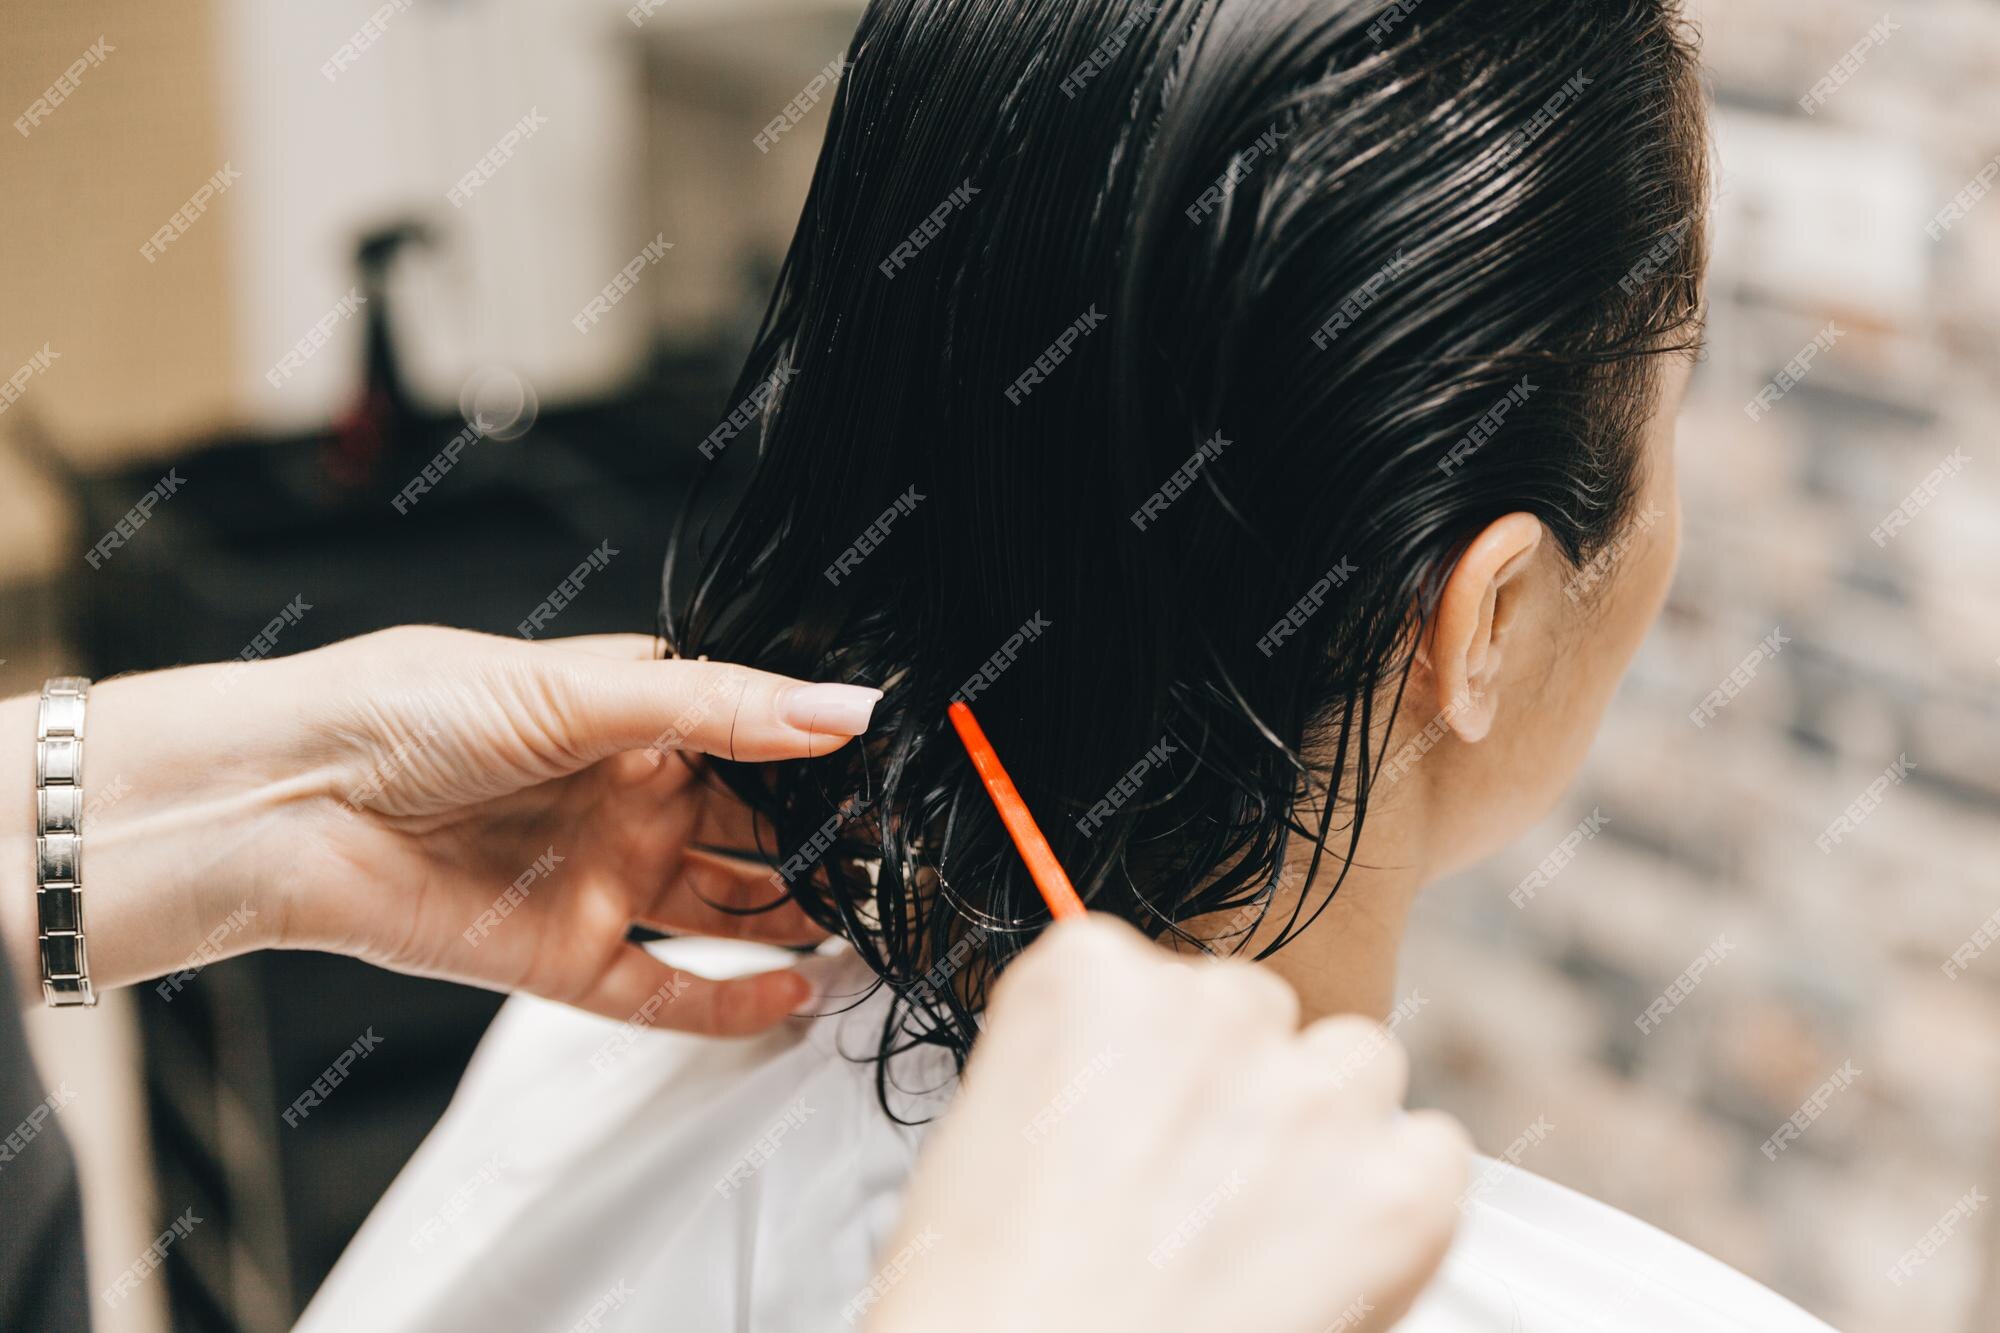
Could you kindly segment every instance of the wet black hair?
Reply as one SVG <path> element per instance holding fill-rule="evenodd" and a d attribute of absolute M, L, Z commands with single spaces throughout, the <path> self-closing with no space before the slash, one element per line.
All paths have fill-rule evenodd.
<path fill-rule="evenodd" d="M 1670 0 L 873 0 L 854 36 L 803 215 L 728 418 L 702 445 L 714 464 L 753 454 L 745 488 L 719 524 L 682 523 L 669 561 L 662 629 L 672 651 L 885 689 L 867 741 L 818 760 L 718 769 L 772 823 L 785 893 L 852 944 L 897 995 L 880 1053 L 918 1042 L 968 1052 L 991 979 L 1049 920 L 945 718 L 949 700 L 968 697 L 1085 900 L 1151 934 L 1264 957 L 1303 930 L 1341 884 L 1383 756 L 1372 753 L 1440 584 L 1465 542 L 1500 515 L 1529 511 L 1576 564 L 1607 550 L 1632 515 L 1661 355 L 1690 348 L 1698 322 L 1707 153 L 1694 35 Z M 1283 920 L 1263 920 L 1297 838 L 1312 846 L 1305 891 Z M 1198 940 L 1189 923 L 1220 913 L 1229 926 Z"/>

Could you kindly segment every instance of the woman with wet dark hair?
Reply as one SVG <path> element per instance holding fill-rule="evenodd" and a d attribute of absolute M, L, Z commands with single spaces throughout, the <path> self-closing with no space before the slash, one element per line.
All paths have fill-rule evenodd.
<path fill-rule="evenodd" d="M 855 34 L 816 175 L 759 340 L 704 457 L 736 487 L 718 524 L 686 524 L 669 565 L 663 631 L 670 652 L 883 690 L 863 742 L 804 760 L 715 766 L 758 816 L 746 869 L 833 937 L 811 1025 L 743 1047 L 654 1042 L 598 1060 L 608 1034 L 522 1003 L 501 1020 L 457 1105 L 333 1279 L 315 1312 L 383 1328 L 414 1307 L 505 1320 L 544 1281 L 570 1299 L 627 1272 L 637 1296 L 602 1327 L 825 1328 L 858 1321 L 922 1253 L 882 1251 L 922 1126 L 950 1096 L 996 979 L 1049 920 L 944 716 L 948 702 L 970 700 L 1087 903 L 1175 949 L 1252 957 L 1289 982 L 1305 1019 L 1352 1011 L 1393 1021 L 1396 944 L 1421 885 L 1498 848 L 1547 809 L 1567 782 L 1666 591 L 1679 541 L 1672 426 L 1699 344 L 1708 159 L 1694 42 L 1672 0 L 874 0 Z M 1467 1191 L 1465 1237 L 1407 1328 L 1810 1327 L 1784 1302 L 1655 1232 L 1498 1162 Z M 493 1154 L 524 1158 L 489 1217 L 423 1257 L 400 1255 L 399 1240 Z M 1107 1048 L 1025 1119 L 1018 1152 L 1032 1155 L 1118 1066 Z M 1186 1218 L 1132 1241 L 1153 1267 L 1176 1262 Z M 1365 1049 L 1326 1075 L 1385 1076 Z M 1229 1207 L 1226 1179 L 1188 1217 Z"/>
<path fill-rule="evenodd" d="M 797 236 L 737 396 L 785 380 L 732 449 L 756 456 L 746 491 L 719 533 L 689 528 L 677 552 L 664 632 L 674 652 L 883 687 L 871 744 L 805 763 L 724 768 L 734 787 L 771 814 L 781 865 L 836 817 L 839 840 L 787 889 L 898 993 L 884 1049 L 906 1039 L 969 1050 L 983 986 L 1047 917 L 943 715 L 952 697 L 971 700 L 1088 904 L 1180 945 L 1265 957 L 1343 935 L 1337 923 L 1303 934 L 1377 857 L 1356 857 L 1376 819 L 1425 825 L 1423 842 L 1386 860 L 1428 878 L 1502 844 L 1559 794 L 1664 587 L 1676 545 L 1670 425 L 1699 331 L 1706 151 L 1694 53 L 1671 5 L 1656 3 L 1052 3 L 951 5 L 885 0 L 865 15 Z M 1388 969 L 1348 965 L 1314 982 L 1354 1007 L 1382 1010 Z M 1442 716 L 1455 742 L 1406 775 L 1396 748 Z M 977 944 L 948 987 L 920 984 L 928 973 L 976 930 Z M 1593 559 L 1614 564 L 1581 596 Z M 1656 241 L 1685 240 L 1649 267 Z"/>

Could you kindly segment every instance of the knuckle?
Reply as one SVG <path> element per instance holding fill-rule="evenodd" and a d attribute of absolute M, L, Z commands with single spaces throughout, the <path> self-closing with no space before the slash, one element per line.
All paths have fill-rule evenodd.
<path fill-rule="evenodd" d="M 519 669 L 505 672 L 498 686 L 518 739 L 543 768 L 554 774 L 573 771 L 589 760 L 576 739 L 585 734 L 583 719 L 589 707 L 586 688 L 574 669 L 565 664 L 543 664 L 540 670 L 533 662 L 522 662 Z"/>
<path fill-rule="evenodd" d="M 1026 995 L 1060 993 L 1081 985 L 1095 974 L 1091 967 L 1092 953 L 1066 929 L 1052 932 L 1034 942 L 1005 966 L 989 990 L 989 1005 L 1013 1007 Z"/>
<path fill-rule="evenodd" d="M 1352 1014 L 1316 1022 L 1296 1049 L 1310 1062 L 1325 1099 L 1331 1105 L 1348 1105 L 1378 1113 L 1384 1104 L 1400 1102 L 1408 1077 L 1408 1057 L 1403 1047 L 1383 1025 Z"/>
<path fill-rule="evenodd" d="M 1380 1043 L 1379 1059 L 1385 1080 L 1397 1088 L 1399 1099 L 1401 1089 L 1406 1085 L 1410 1070 L 1410 1060 L 1407 1050 L 1389 1029 L 1379 1024 L 1371 1024 L 1372 1034 L 1371 1039 Z"/>
<path fill-rule="evenodd" d="M 423 624 L 405 624 L 384 628 L 359 637 L 355 643 L 385 657 L 400 658 L 431 655 L 438 652 L 466 646 L 469 641 L 483 637 L 472 632 L 439 625 Z"/>
<path fill-rule="evenodd" d="M 760 692 L 753 686 L 751 673 L 724 664 L 702 663 L 703 672 L 692 679 L 698 691 L 697 701 L 700 717 L 692 733 L 698 737 L 709 726 L 714 727 L 714 740 L 711 747 L 733 760 L 738 758 L 738 738 L 745 735 L 773 715 L 773 701 L 769 696 L 759 697 Z"/>
<path fill-rule="evenodd" d="M 1061 929 L 1052 931 L 1052 943 L 1070 956 L 1088 965 L 1106 967 L 1129 966 L 1151 960 L 1145 951 L 1147 947 L 1131 928 L 1118 919 L 1088 913 L 1082 920 L 1064 924 Z"/>
<path fill-rule="evenodd" d="M 644 664 L 660 696 L 660 714 L 668 723 L 652 741 L 653 748 L 668 751 L 709 751 L 730 759 L 730 743 L 744 718 L 748 690 L 743 681 L 753 673 L 732 664 L 683 659 L 671 659 L 657 664 Z"/>
<path fill-rule="evenodd" d="M 1392 1043 L 1394 1038 L 1382 1024 L 1363 1015 L 1348 1013 L 1329 1016 L 1318 1023 L 1315 1030 L 1333 1045 L 1380 1043 L 1386 1036 Z"/>
<path fill-rule="evenodd" d="M 1101 975 L 1104 969 L 1116 966 L 1122 957 L 1121 941 L 1106 923 L 1087 917 L 1082 920 L 1047 928 L 1022 955 L 1012 971 L 1018 971 L 1042 984 L 1063 984 L 1071 979 Z"/>
<path fill-rule="evenodd" d="M 1418 1163 L 1436 1173 L 1439 1183 L 1455 1194 L 1464 1184 L 1468 1176 L 1474 1148 L 1468 1132 L 1456 1118 L 1433 1108 L 1410 1113 L 1400 1125 L 1411 1155 Z"/>
<path fill-rule="evenodd" d="M 1236 961 L 1220 961 L 1201 964 L 1200 969 L 1207 997 L 1217 1015 L 1239 1030 L 1281 1025 L 1288 1029 L 1296 1023 L 1298 1004 L 1295 994 L 1288 985 L 1274 975 L 1253 964 Z"/>
<path fill-rule="evenodd" d="M 1367 1055 L 1398 1045 L 1392 1033 L 1380 1023 L 1360 1015 L 1340 1014 L 1319 1020 L 1309 1029 L 1310 1045 L 1318 1057 L 1337 1067 L 1347 1067 Z"/>
<path fill-rule="evenodd" d="M 1280 1017 L 1288 1028 L 1296 1026 L 1300 1008 L 1297 994 L 1290 984 L 1273 972 L 1257 964 L 1245 962 L 1239 965 L 1245 969 L 1245 984 L 1247 992 L 1269 1011 Z"/>
<path fill-rule="evenodd" d="M 1376 1211 L 1413 1240 L 1431 1240 L 1451 1230 L 1458 1217 L 1457 1201 L 1469 1178 L 1470 1155 L 1461 1132 L 1446 1123 L 1432 1123 L 1417 1114 L 1393 1127 L 1389 1144 L 1376 1160 L 1382 1169 L 1376 1171 L 1369 1195 Z"/>
<path fill-rule="evenodd" d="M 1428 1162 L 1417 1158 L 1399 1143 L 1383 1154 L 1366 1193 L 1371 1209 L 1381 1220 L 1393 1223 L 1402 1234 L 1410 1236 L 1429 1230 L 1429 1226 L 1452 1213 L 1454 1192 L 1445 1188 L 1445 1176 Z"/>

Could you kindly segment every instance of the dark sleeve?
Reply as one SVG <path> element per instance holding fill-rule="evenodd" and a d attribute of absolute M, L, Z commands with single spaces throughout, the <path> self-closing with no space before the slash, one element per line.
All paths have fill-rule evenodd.
<path fill-rule="evenodd" d="M 90 1314 L 84 1259 L 80 1196 L 70 1148 L 59 1124 L 68 1089 L 45 1090 L 30 1056 L 15 999 L 16 991 L 4 950 L 0 952 L 0 1329 L 88 1332 Z"/>

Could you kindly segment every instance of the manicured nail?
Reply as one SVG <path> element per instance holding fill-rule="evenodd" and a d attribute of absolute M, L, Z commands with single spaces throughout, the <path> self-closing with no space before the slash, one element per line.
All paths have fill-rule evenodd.
<path fill-rule="evenodd" d="M 778 699 L 779 715 L 785 723 L 800 730 L 821 734 L 857 736 L 866 731 L 876 702 L 883 696 L 881 690 L 846 684 L 823 683 L 792 687 Z"/>

